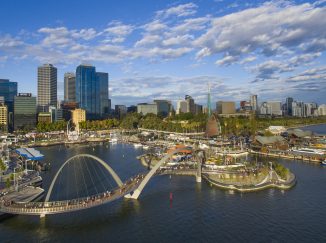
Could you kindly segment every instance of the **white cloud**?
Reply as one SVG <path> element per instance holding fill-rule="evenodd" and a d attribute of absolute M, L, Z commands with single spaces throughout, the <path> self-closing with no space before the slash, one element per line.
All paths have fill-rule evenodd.
<path fill-rule="evenodd" d="M 314 7 L 309 3 L 298 5 L 283 4 L 279 2 L 268 2 L 259 7 L 248 9 L 213 19 L 211 25 L 204 34 L 194 41 L 194 45 L 200 49 L 197 53 L 197 57 L 201 58 L 207 55 L 222 53 L 229 56 L 234 56 L 235 61 L 242 56 L 255 51 L 260 52 L 266 56 L 274 55 L 288 49 L 299 49 L 298 46 L 303 43 L 308 43 L 313 40 L 317 39 L 322 40 L 326 40 L 326 17 L 326 8 L 319 7 Z"/>
<path fill-rule="evenodd" d="M 196 4 L 192 3 L 186 3 L 188 4 L 183 4 L 173 7 L 167 8 L 169 9 L 161 10 L 156 12 L 156 16 L 159 18 L 167 18 L 172 16 L 183 17 L 189 16 L 195 14 L 198 7 Z"/>

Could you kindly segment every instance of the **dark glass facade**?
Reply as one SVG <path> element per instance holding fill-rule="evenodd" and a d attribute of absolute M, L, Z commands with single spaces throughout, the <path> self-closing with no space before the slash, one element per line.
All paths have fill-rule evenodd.
<path fill-rule="evenodd" d="M 32 97 L 31 94 L 19 94 L 18 96 L 14 97 L 14 129 L 17 130 L 34 129 L 36 125 L 36 97 Z"/>
<path fill-rule="evenodd" d="M 17 94 L 17 82 L 11 82 L 7 79 L 0 79 L 0 96 L 3 96 L 5 100 L 5 104 L 6 104 L 8 108 L 8 112 L 13 112 L 13 106 L 14 98 Z"/>
<path fill-rule="evenodd" d="M 86 110 L 87 119 L 98 119 L 103 117 L 104 113 L 108 106 L 108 73 L 96 73 L 96 70 L 94 66 L 84 65 L 79 65 L 76 70 L 76 102 L 79 103 L 79 107 Z"/>

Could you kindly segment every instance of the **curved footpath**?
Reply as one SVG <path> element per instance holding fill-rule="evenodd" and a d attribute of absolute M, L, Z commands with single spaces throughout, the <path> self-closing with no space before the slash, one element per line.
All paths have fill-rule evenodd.
<path fill-rule="evenodd" d="M 290 172 L 290 176 L 287 181 L 281 182 L 280 181 L 276 182 L 269 181 L 261 184 L 241 186 L 230 184 L 225 184 L 214 180 L 208 177 L 210 176 L 206 174 L 202 174 L 202 177 L 211 185 L 213 185 L 223 189 L 231 190 L 235 190 L 241 192 L 252 192 L 266 189 L 271 188 L 275 188 L 283 190 L 289 189 L 293 187 L 296 183 L 296 178 L 294 174 Z"/>

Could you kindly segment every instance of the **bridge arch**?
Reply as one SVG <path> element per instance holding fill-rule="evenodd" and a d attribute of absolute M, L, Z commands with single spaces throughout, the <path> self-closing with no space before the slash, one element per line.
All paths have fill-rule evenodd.
<path fill-rule="evenodd" d="M 114 171 L 106 162 L 101 159 L 93 155 L 87 154 L 79 154 L 70 158 L 64 162 L 57 172 L 53 180 L 52 181 L 45 199 L 45 202 L 48 202 L 50 198 L 53 188 L 58 177 L 63 168 L 71 161 L 76 158 L 81 157 L 86 157 L 94 159 L 94 160 L 102 165 L 111 175 L 115 181 L 118 185 L 120 188 L 123 184 L 123 183 L 120 178 Z"/>
<path fill-rule="evenodd" d="M 162 165 L 175 154 L 183 150 L 184 150 L 184 148 L 180 148 L 173 151 L 173 152 L 168 154 L 161 159 L 150 171 L 150 172 L 146 174 L 146 175 L 140 184 L 137 189 L 135 189 L 133 193 L 125 195 L 126 198 L 138 199 L 139 196 L 146 185 L 159 168 Z"/>

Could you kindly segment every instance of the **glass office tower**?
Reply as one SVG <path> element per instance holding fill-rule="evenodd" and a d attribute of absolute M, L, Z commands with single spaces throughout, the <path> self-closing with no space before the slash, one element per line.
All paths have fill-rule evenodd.
<path fill-rule="evenodd" d="M 13 106 L 14 98 L 17 94 L 17 82 L 11 82 L 7 79 L 0 79 L 0 96 L 3 96 L 4 98 L 5 104 L 6 104 L 8 108 L 8 112 L 13 112 Z"/>
<path fill-rule="evenodd" d="M 76 102 L 79 103 L 79 107 L 86 110 L 87 119 L 98 119 L 102 118 L 108 105 L 108 73 L 97 73 L 95 67 L 90 65 L 79 65 L 76 70 Z"/>

